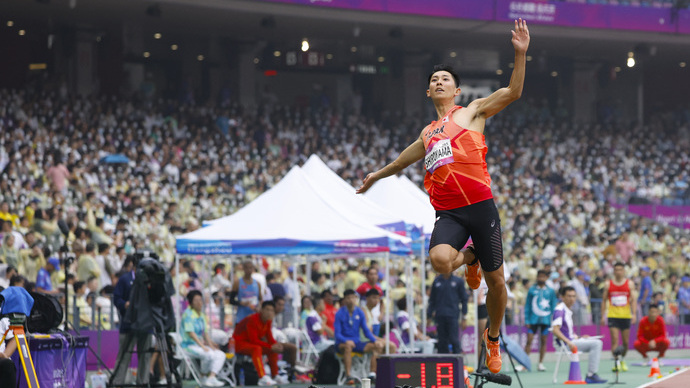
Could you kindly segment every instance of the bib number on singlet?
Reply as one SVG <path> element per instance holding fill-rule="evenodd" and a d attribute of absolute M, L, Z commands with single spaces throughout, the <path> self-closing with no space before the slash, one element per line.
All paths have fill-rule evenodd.
<path fill-rule="evenodd" d="M 616 307 L 622 307 L 626 306 L 628 302 L 628 298 L 627 295 L 620 295 L 616 296 L 612 296 L 611 299 L 611 304 Z"/>
<path fill-rule="evenodd" d="M 427 171 L 432 174 L 438 168 L 444 165 L 454 162 L 450 139 L 443 139 L 435 143 L 434 146 L 427 150 L 424 162 Z"/>

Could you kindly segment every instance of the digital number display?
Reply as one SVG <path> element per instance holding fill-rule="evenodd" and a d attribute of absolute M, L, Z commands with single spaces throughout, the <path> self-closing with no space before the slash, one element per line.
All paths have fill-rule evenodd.
<path fill-rule="evenodd" d="M 455 388 L 455 382 L 457 378 L 455 375 L 454 364 L 450 362 L 435 362 L 429 361 L 425 362 L 417 361 L 398 361 L 394 363 L 394 382 L 396 386 L 409 385 L 414 387 L 431 388 Z"/>

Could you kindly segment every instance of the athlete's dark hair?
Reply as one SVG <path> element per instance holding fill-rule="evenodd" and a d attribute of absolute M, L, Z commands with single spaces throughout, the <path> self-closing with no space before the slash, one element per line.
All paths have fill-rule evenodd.
<path fill-rule="evenodd" d="M 656 308 L 654 309 L 659 309 L 659 306 L 656 304 L 650 304 L 648 308 L 649 309 Z"/>
<path fill-rule="evenodd" d="M 539 270 L 538 271 L 537 276 L 542 275 L 546 276 L 548 277 L 549 275 L 547 271 L 542 269 L 541 269 Z"/>
<path fill-rule="evenodd" d="M 453 78 L 454 79 L 456 88 L 459 87 L 460 83 L 460 79 L 458 75 L 455 71 L 452 66 L 444 64 L 438 64 L 434 66 L 433 71 L 429 74 L 427 83 L 430 83 L 433 74 L 439 71 L 445 71 L 449 73 L 450 73 Z"/>
<path fill-rule="evenodd" d="M 625 264 L 619 261 L 615 263 L 614 263 L 613 267 L 621 267 L 625 268 Z"/>
<path fill-rule="evenodd" d="M 574 288 L 570 286 L 567 286 L 560 289 L 560 294 L 561 296 L 565 296 L 567 292 L 571 291 L 575 292 L 575 290 Z"/>

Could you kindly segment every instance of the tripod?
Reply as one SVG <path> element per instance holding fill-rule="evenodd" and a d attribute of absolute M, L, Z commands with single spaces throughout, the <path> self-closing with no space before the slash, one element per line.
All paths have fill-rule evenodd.
<path fill-rule="evenodd" d="M 473 373 L 475 376 L 474 386 L 480 388 L 488 381 L 494 382 L 498 384 L 507 385 L 512 385 L 512 380 L 509 376 L 499 373 L 496 374 L 490 373 L 485 365 L 486 353 L 486 347 L 482 345 L 479 355 L 479 365 L 476 373 Z M 506 353 L 511 363 L 512 368 L 518 380 L 520 387 L 524 388 L 521 382 L 518 371 L 517 372 L 512 356 L 507 350 Z M 501 341 L 503 341 L 502 332 L 499 336 Z"/>
<path fill-rule="evenodd" d="M 161 330 L 157 330 L 152 334 L 139 334 L 139 336 L 144 335 L 153 335 L 158 345 L 160 354 L 164 367 L 167 384 L 138 383 L 134 384 L 126 384 L 114 383 L 117 372 L 121 368 L 127 368 L 132 356 L 128 358 L 124 356 L 125 353 L 134 354 L 133 345 L 133 340 L 142 338 L 132 333 L 128 333 L 123 347 L 124 349 L 123 356 L 118 358 L 116 365 L 108 383 L 107 387 L 166 387 L 170 388 L 175 387 L 181 387 L 181 377 L 175 368 L 171 373 L 169 358 L 169 344 L 166 333 Z M 144 353 L 154 353 L 155 349 L 151 348 L 144 350 L 138 348 L 144 341 L 137 341 L 137 352 L 140 356 Z M 171 382 L 173 374 L 175 378 L 175 383 Z"/>
<path fill-rule="evenodd" d="M 25 375 L 28 388 L 39 388 L 39 385 L 33 361 L 27 341 L 24 329 L 24 325 L 26 321 L 26 316 L 16 313 L 12 313 L 8 315 L 10 320 L 10 325 L 8 329 L 4 334 L 0 342 L 4 342 L 9 331 L 13 332 L 22 366 Z"/>

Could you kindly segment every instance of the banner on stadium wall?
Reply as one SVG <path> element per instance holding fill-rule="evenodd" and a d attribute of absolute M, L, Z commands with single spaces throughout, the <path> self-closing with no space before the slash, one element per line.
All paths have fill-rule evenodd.
<path fill-rule="evenodd" d="M 478 2 L 474 0 L 429 0 L 425 1 L 413 0 L 262 0 L 272 2 L 338 8 L 357 10 L 420 15 L 480 20 L 493 20 L 494 16 L 494 6 L 493 1 Z"/>
<path fill-rule="evenodd" d="M 496 20 L 510 22 L 518 18 L 522 18 L 534 23 L 576 27 L 648 31 L 672 33 L 677 31 L 677 22 L 673 19 L 671 8 L 637 7 L 601 4 L 585 4 L 551 1 L 527 0 L 496 0 Z"/>
<path fill-rule="evenodd" d="M 676 227 L 690 229 L 690 206 L 673 206 L 651 205 L 625 205 L 621 206 L 629 212 L 640 216 L 652 219 L 657 222 L 663 224 Z"/>
<path fill-rule="evenodd" d="M 601 4 L 586 4 L 541 0 L 498 0 L 477 2 L 473 0 L 429 0 L 425 1 L 413 0 L 262 0 L 269 2 L 369 11 L 479 20 L 511 22 L 520 17 L 532 23 L 562 26 L 645 31 L 690 34 L 690 10 L 677 10 L 670 8 L 641 7 Z"/>
<path fill-rule="evenodd" d="M 690 349 L 690 325 L 667 325 L 667 332 L 670 343 L 669 349 Z M 607 327 L 592 325 L 586 325 L 581 327 L 579 336 L 593 336 L 602 335 L 603 346 L 603 350 L 607 351 L 611 351 L 611 342 L 609 330 Z M 462 331 L 460 336 L 463 352 L 468 353 L 473 353 L 476 340 L 473 327 L 469 327 Z M 527 340 L 527 327 L 508 325 L 506 330 L 509 337 L 524 347 Z M 634 348 L 633 344 L 636 339 L 637 331 L 637 325 L 631 325 L 629 347 L 632 351 Z M 547 352 L 555 352 L 553 344 L 553 336 L 550 332 L 547 342 Z M 537 352 L 539 344 L 537 336 L 535 336 L 532 346 L 532 351 Z"/>

